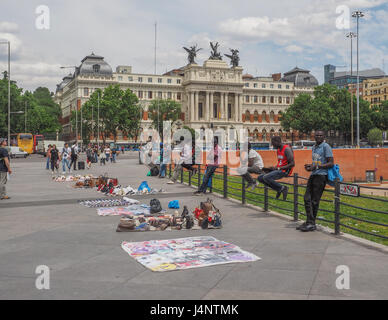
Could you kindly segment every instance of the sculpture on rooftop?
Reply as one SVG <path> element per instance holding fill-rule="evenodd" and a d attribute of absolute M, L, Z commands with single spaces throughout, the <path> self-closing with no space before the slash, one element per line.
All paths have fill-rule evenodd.
<path fill-rule="evenodd" d="M 229 50 L 233 53 L 231 55 L 225 54 L 225 56 L 231 59 L 230 63 L 232 66 L 233 67 L 238 67 L 240 58 L 239 57 L 239 51 L 236 49 L 231 49 Z"/>
<path fill-rule="evenodd" d="M 215 60 L 222 60 L 222 56 L 220 52 L 218 52 L 219 43 L 217 41 L 214 45 L 213 42 L 210 42 L 211 49 L 212 49 L 210 58 L 208 59 Z"/>
<path fill-rule="evenodd" d="M 191 46 L 190 49 L 183 47 L 187 52 L 188 54 L 188 60 L 189 64 L 196 63 L 195 61 L 196 55 L 198 51 L 202 50 L 202 48 L 197 49 L 197 45 L 193 45 L 195 46 Z"/>

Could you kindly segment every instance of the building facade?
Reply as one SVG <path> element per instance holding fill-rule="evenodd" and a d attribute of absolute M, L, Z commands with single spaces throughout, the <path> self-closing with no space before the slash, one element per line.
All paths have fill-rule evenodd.
<path fill-rule="evenodd" d="M 371 105 L 375 105 L 380 106 L 383 101 L 387 101 L 388 99 L 388 77 L 382 77 L 384 78 L 377 79 L 373 79 L 365 80 L 363 83 L 363 90 L 364 94 L 363 99 L 370 102 Z"/>
<path fill-rule="evenodd" d="M 250 75 L 243 75 L 243 67 L 229 67 L 225 61 L 209 59 L 201 65 L 192 63 L 161 75 L 133 73 L 131 66 L 118 66 L 115 73 L 103 57 L 92 54 L 83 59 L 80 66 L 76 68 L 74 74 L 64 77 L 62 82 L 57 86 L 55 100 L 61 106 L 63 132 L 66 140 L 75 140 L 75 129 L 70 126 L 70 115 L 72 110 L 79 110 L 96 89 L 103 89 L 111 85 L 119 84 L 123 90 L 130 89 L 138 97 L 143 109 L 141 125 L 142 130 L 151 128 L 152 124 L 148 116 L 148 107 L 154 99 L 169 99 L 174 100 L 181 104 L 182 114 L 177 126 L 184 125 L 197 129 L 203 128 L 220 129 L 247 129 L 253 141 L 268 141 L 273 134 L 280 134 L 286 139 L 291 140 L 291 133 L 284 132 L 280 124 L 280 113 L 285 111 L 294 101 L 295 97 L 302 93 L 313 94 L 313 89 L 319 82 L 306 70 L 295 68 L 283 75 L 277 74 L 267 77 L 254 77 Z M 118 141 L 126 141 L 128 138 L 118 133 Z M 297 132 L 292 138 L 298 139 Z M 114 138 L 108 137 L 107 142 Z M 78 128 L 79 135 L 82 128 Z"/>

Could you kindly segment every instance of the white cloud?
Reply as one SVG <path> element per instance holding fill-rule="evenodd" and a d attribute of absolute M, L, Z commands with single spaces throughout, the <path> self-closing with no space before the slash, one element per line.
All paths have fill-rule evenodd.
<path fill-rule="evenodd" d="M 295 45 L 290 45 L 286 47 L 285 46 L 285 50 L 288 52 L 303 52 L 303 48 L 299 46 Z"/>

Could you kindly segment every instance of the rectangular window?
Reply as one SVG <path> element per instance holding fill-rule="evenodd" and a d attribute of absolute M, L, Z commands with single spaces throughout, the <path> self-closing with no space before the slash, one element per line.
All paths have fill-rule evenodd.
<path fill-rule="evenodd" d="M 290 104 L 290 98 L 288 96 L 286 99 L 286 104 Z"/>
<path fill-rule="evenodd" d="M 168 92 L 167 97 L 169 99 L 173 98 L 172 97 L 172 93 L 170 92 Z"/>
<path fill-rule="evenodd" d="M 162 78 L 158 78 L 158 83 L 162 83 Z"/>
<path fill-rule="evenodd" d="M 152 78 L 148 78 L 148 82 L 151 83 L 152 83 Z"/>
<path fill-rule="evenodd" d="M 231 119 L 232 117 L 232 105 L 230 104 L 228 104 L 228 119 Z"/>
<path fill-rule="evenodd" d="M 249 103 L 249 96 L 247 95 L 245 100 L 246 100 L 247 103 Z"/>
<path fill-rule="evenodd" d="M 254 96 L 254 103 L 258 103 L 258 96 Z"/>
<path fill-rule="evenodd" d="M 278 84 L 278 89 L 281 89 L 282 88 L 281 84 Z"/>
<path fill-rule="evenodd" d="M 181 100 L 181 93 L 177 93 L 177 100 Z"/>
<path fill-rule="evenodd" d="M 275 87 L 274 86 L 273 84 L 270 84 L 270 87 L 271 89 Z"/>
<path fill-rule="evenodd" d="M 262 103 L 266 103 L 266 96 L 263 96 L 262 99 Z"/>
<path fill-rule="evenodd" d="M 89 96 L 89 88 L 84 88 L 84 96 Z"/>
<path fill-rule="evenodd" d="M 286 85 L 286 89 L 289 89 L 291 87 L 288 85 Z"/>
<path fill-rule="evenodd" d="M 138 98 L 142 99 L 143 97 L 143 91 L 138 91 Z"/>
<path fill-rule="evenodd" d="M 123 77 L 122 76 L 118 76 L 118 80 L 121 81 L 123 80 Z"/>
<path fill-rule="evenodd" d="M 258 86 L 258 84 L 256 83 L 254 83 L 254 88 L 257 88 Z"/>
<path fill-rule="evenodd" d="M 199 117 L 200 119 L 203 118 L 203 104 L 201 103 L 199 103 L 198 107 Z"/>
<path fill-rule="evenodd" d="M 143 82 L 143 78 L 142 77 L 138 77 L 138 82 Z"/>
<path fill-rule="evenodd" d="M 245 87 L 249 87 L 249 83 L 245 83 Z"/>
<path fill-rule="evenodd" d="M 266 88 L 266 84 L 262 84 L 262 88 Z"/>
<path fill-rule="evenodd" d="M 148 93 L 148 98 L 151 99 L 152 99 L 153 93 L 154 92 L 150 91 Z"/>
<path fill-rule="evenodd" d="M 177 79 L 177 84 L 180 84 L 181 82 L 181 80 L 179 79 Z"/>
<path fill-rule="evenodd" d="M 278 99 L 278 103 L 281 104 L 282 102 L 282 97 L 279 97 Z"/>
<path fill-rule="evenodd" d="M 217 120 L 218 116 L 217 107 L 217 103 L 214 103 L 213 106 L 213 118 L 216 118 Z"/>
<path fill-rule="evenodd" d="M 161 99 L 162 99 L 162 92 L 158 92 L 158 98 Z"/>
<path fill-rule="evenodd" d="M 270 103 L 274 103 L 274 97 L 272 95 L 270 98 Z"/>
<path fill-rule="evenodd" d="M 133 77 L 131 76 L 129 76 L 128 79 L 128 81 L 133 81 Z"/>
<path fill-rule="evenodd" d="M 172 79 L 167 79 L 167 83 L 170 84 L 172 83 Z"/>

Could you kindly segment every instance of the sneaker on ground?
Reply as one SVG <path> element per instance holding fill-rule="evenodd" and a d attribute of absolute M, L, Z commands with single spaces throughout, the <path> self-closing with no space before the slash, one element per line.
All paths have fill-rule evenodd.
<path fill-rule="evenodd" d="M 306 224 L 306 225 L 300 228 L 300 231 L 304 232 L 308 232 L 315 231 L 316 229 L 316 225 L 314 224 Z"/>
<path fill-rule="evenodd" d="M 167 184 L 175 184 L 175 182 L 174 181 L 171 181 L 167 182 Z"/>

